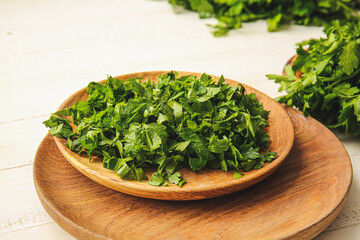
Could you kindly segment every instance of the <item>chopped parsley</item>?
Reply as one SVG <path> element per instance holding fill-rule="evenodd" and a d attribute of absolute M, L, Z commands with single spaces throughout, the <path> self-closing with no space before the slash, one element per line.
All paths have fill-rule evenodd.
<path fill-rule="evenodd" d="M 199 78 L 193 75 L 180 77 L 177 72 L 170 72 L 161 76 L 156 83 L 149 80 L 144 82 L 139 78 L 133 78 L 123 81 L 109 77 L 105 84 L 93 82 L 88 85 L 87 89 L 88 97 L 87 101 L 79 101 L 73 106 L 54 113 L 44 124 L 48 127 L 51 134 L 58 137 L 67 139 L 67 144 L 72 151 L 80 152 L 86 152 L 90 159 L 94 156 L 102 158 L 104 168 L 115 171 L 123 179 L 135 179 L 139 181 L 148 179 L 144 172 L 144 168 L 151 168 L 155 170 L 148 183 L 155 186 L 166 186 L 169 182 L 181 186 L 186 182 L 177 170 L 186 167 L 198 172 L 205 167 L 225 171 L 234 170 L 234 179 L 242 177 L 242 171 L 248 171 L 261 168 L 265 162 L 270 162 L 276 158 L 276 153 L 271 152 L 259 153 L 268 147 L 269 135 L 263 130 L 267 125 L 268 111 L 264 110 L 262 104 L 256 99 L 254 94 L 246 94 L 244 87 L 240 85 L 233 87 L 225 83 L 222 76 L 217 83 L 211 76 L 204 74 Z M 73 132 L 67 120 L 61 116 L 71 116 L 77 129 Z"/>

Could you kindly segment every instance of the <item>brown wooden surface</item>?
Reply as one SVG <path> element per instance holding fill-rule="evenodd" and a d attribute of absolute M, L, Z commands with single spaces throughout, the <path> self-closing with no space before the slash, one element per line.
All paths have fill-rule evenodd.
<path fill-rule="evenodd" d="M 78 239 L 124 239 L 128 240 L 167 239 L 185 240 L 200 239 L 227 239 L 311 239 L 325 229 L 335 218 L 343 206 L 348 195 L 352 179 L 352 168 L 350 159 L 342 144 L 328 129 L 312 118 L 306 118 L 298 111 L 291 108 L 287 108 L 295 128 L 295 140 L 293 148 L 282 166 L 270 176 L 261 182 L 244 190 L 228 195 L 211 199 L 191 201 L 167 201 L 147 199 L 124 194 L 105 187 L 90 180 L 70 165 L 59 151 L 52 137 L 48 134 L 39 146 L 34 162 L 34 182 L 39 198 L 49 215 L 63 228 Z"/>
<path fill-rule="evenodd" d="M 277 152 L 279 157 L 269 164 L 266 164 L 263 168 L 244 173 L 244 177 L 234 180 L 233 170 L 225 173 L 220 170 L 204 169 L 197 172 L 185 168 L 180 170 L 182 177 L 186 179 L 187 183 L 181 188 L 174 184 L 170 184 L 166 187 L 150 186 L 146 180 L 139 182 L 135 180 L 122 180 L 115 172 L 104 168 L 100 160 L 89 162 L 87 155 L 82 156 L 71 151 L 66 145 L 64 139 L 55 138 L 56 143 L 66 159 L 76 168 L 94 181 L 118 191 L 137 196 L 155 199 L 170 200 L 190 200 L 210 198 L 224 195 L 235 192 L 250 186 L 264 179 L 277 169 L 283 162 L 290 151 L 294 140 L 294 132 L 291 119 L 281 105 L 266 95 L 248 86 L 244 85 L 248 93 L 255 93 L 257 98 L 262 102 L 265 109 L 270 110 L 269 119 L 269 126 L 267 129 L 271 139 L 269 146 L 270 151 Z M 146 72 L 134 73 L 115 77 L 122 80 L 134 77 L 143 77 L 143 81 L 149 79 L 155 82 L 158 75 L 166 73 L 165 71 L 152 71 Z M 61 105 L 59 109 L 70 107 L 80 100 L 87 100 L 87 95 L 85 87 L 71 96 Z M 201 76 L 201 73 L 179 72 L 180 75 L 194 75 Z M 235 86 L 239 83 L 226 78 L 226 83 Z M 149 169 L 145 172 L 150 180 L 152 172 L 156 169 Z"/>

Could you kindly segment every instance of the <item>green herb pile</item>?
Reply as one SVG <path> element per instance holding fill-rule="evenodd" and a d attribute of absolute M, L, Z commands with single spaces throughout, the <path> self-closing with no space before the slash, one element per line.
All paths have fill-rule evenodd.
<path fill-rule="evenodd" d="M 223 77 L 216 83 L 213 78 L 205 74 L 198 79 L 194 76 L 179 77 L 175 71 L 158 77 L 158 83 L 149 81 L 141 82 L 141 78 L 134 78 L 123 81 L 109 77 L 105 84 L 92 82 L 87 86 L 88 100 L 78 102 L 70 108 L 61 110 L 53 114 L 44 124 L 50 128 L 49 132 L 55 136 L 67 139 L 67 143 L 70 149 L 77 152 L 86 152 L 90 159 L 94 156 L 102 158 L 104 168 L 115 170 L 122 179 L 135 179 L 139 181 L 147 178 L 143 169 L 148 168 L 156 169 L 149 181 L 150 185 L 163 186 L 167 185 L 167 181 L 182 186 L 185 181 L 176 170 L 187 167 L 197 171 L 205 167 L 226 171 L 233 169 L 235 178 L 242 177 L 242 171 L 248 171 L 261 168 L 265 162 L 270 162 L 277 157 L 275 152 L 258 153 L 266 148 L 270 136 L 262 129 L 267 126 L 268 111 L 264 110 L 261 103 L 256 99 L 254 94 L 247 95 L 244 88 L 240 85 L 233 87 L 224 83 Z M 59 116 L 71 116 L 77 129 L 73 132 L 69 124 L 70 121 Z"/>
<path fill-rule="evenodd" d="M 240 28 L 243 22 L 249 22 L 261 19 L 267 19 L 268 31 L 276 31 L 281 25 L 293 22 L 300 25 L 307 25 L 326 26 L 331 20 L 338 20 L 343 24 L 351 20 L 358 19 L 358 15 L 355 9 L 358 5 L 358 1 L 344 0 L 169 0 L 169 3 L 183 7 L 198 12 L 201 18 L 208 18 L 214 16 L 219 21 L 215 27 L 214 35 L 219 36 L 226 35 L 229 30 Z"/>
<path fill-rule="evenodd" d="M 285 67 L 286 76 L 272 75 L 266 75 L 271 79 L 280 84 L 279 91 L 285 90 L 288 94 L 277 99 L 280 103 L 285 103 L 290 106 L 294 106 L 303 111 L 305 115 L 311 115 L 331 128 L 348 131 L 358 135 L 360 134 L 360 67 L 359 63 L 360 57 L 360 21 L 342 26 L 336 25 L 329 27 L 324 30 L 326 34 L 327 38 L 306 41 L 299 44 L 297 51 L 298 56 L 292 66 L 289 65 Z M 302 76 L 298 79 L 296 76 L 296 71 L 300 71 Z"/>

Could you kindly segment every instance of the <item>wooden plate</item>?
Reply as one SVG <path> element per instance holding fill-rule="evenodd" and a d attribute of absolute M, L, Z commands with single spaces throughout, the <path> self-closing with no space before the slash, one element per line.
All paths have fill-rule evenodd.
<path fill-rule="evenodd" d="M 305 118 L 299 111 L 288 108 L 295 130 L 295 143 L 284 164 L 275 172 L 263 181 L 242 191 L 216 198 L 194 201 L 163 201 L 136 197 L 109 189 L 90 180 L 70 165 L 62 155 L 50 135 L 46 136 L 40 145 L 35 157 L 33 170 L 34 182 L 38 196 L 49 215 L 64 229 L 78 239 L 121 239 L 132 240 L 169 239 L 184 240 L 189 239 L 226 240 L 245 239 L 311 239 L 327 227 L 335 218 L 342 208 L 348 195 L 352 179 L 352 168 L 350 159 L 342 144 L 328 129 L 312 118 Z"/>
<path fill-rule="evenodd" d="M 269 97 L 262 93 L 248 86 L 244 86 L 249 94 L 254 92 L 259 100 L 263 103 L 265 109 L 270 110 L 269 119 L 269 126 L 267 130 L 271 138 L 269 145 L 270 151 L 277 152 L 279 157 L 271 163 L 266 165 L 261 169 L 248 172 L 242 178 L 234 180 L 233 171 L 225 173 L 220 170 L 204 169 L 195 173 L 189 169 L 184 169 L 180 170 L 181 174 L 188 182 L 181 188 L 174 184 L 170 184 L 166 187 L 149 186 L 148 181 L 139 182 L 135 180 L 122 180 L 115 172 L 104 168 L 101 161 L 89 162 L 88 157 L 80 155 L 71 151 L 65 144 L 65 139 L 55 138 L 58 147 L 67 160 L 78 170 L 93 180 L 103 185 L 118 191 L 132 195 L 155 199 L 170 200 L 191 200 L 215 197 L 235 192 L 250 186 L 264 179 L 277 169 L 283 162 L 290 151 L 294 140 L 294 132 L 291 120 L 288 115 L 280 105 Z M 143 77 L 143 81 L 148 79 L 156 81 L 158 75 L 166 73 L 165 71 L 155 71 L 129 74 L 115 77 L 122 80 L 134 77 Z M 80 100 L 84 101 L 88 98 L 85 87 L 71 96 L 61 105 L 59 109 L 70 107 Z M 201 73 L 179 72 L 180 75 L 194 75 L 201 76 Z M 239 83 L 228 79 L 224 82 L 234 86 Z M 155 170 L 148 170 L 146 173 L 149 179 Z M 215 77 L 217 81 L 219 77 Z"/>

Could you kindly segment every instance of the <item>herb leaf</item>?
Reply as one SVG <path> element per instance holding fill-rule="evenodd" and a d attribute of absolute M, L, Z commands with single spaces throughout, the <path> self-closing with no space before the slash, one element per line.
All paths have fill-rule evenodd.
<path fill-rule="evenodd" d="M 339 57 L 339 64 L 347 75 L 351 75 L 354 71 L 356 69 L 359 67 L 359 62 L 360 50 L 359 45 L 355 42 L 357 41 L 350 41 L 344 46 L 342 51 Z"/>
<path fill-rule="evenodd" d="M 165 178 L 164 179 L 164 174 L 162 174 L 158 172 L 154 172 L 152 175 L 152 177 L 150 179 L 149 184 L 155 186 L 166 186 L 168 185 Z"/>
<path fill-rule="evenodd" d="M 177 185 L 180 187 L 182 187 L 182 186 L 186 181 L 186 180 L 182 178 L 180 172 L 177 172 L 173 174 L 168 178 L 169 182 Z"/>

